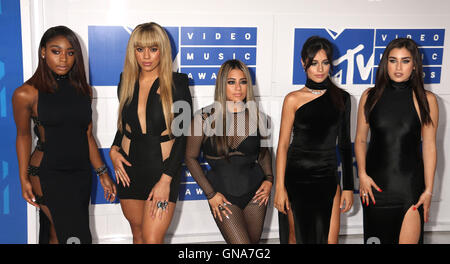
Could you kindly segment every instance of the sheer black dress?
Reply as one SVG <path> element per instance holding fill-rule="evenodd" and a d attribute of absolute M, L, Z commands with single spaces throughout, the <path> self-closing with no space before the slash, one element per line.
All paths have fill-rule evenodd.
<path fill-rule="evenodd" d="M 130 104 L 124 106 L 122 113 L 122 131 L 117 130 L 113 145 L 120 147 L 120 153 L 130 162 L 132 166 L 123 165 L 130 179 L 130 186 L 125 187 L 121 184 L 117 185 L 119 199 L 126 199 L 147 200 L 150 193 L 153 187 L 160 179 L 163 173 L 172 177 L 170 188 L 169 202 L 177 202 L 179 191 L 181 166 L 184 156 L 186 144 L 186 139 L 185 134 L 180 136 L 168 135 L 162 135 L 166 127 L 160 96 L 157 92 L 159 87 L 159 77 L 154 82 L 150 89 L 146 104 L 146 130 L 143 134 L 138 115 L 139 81 L 136 81 L 133 97 Z M 174 115 L 175 120 L 180 115 L 188 114 L 188 121 L 192 116 L 191 108 L 192 106 L 192 100 L 188 84 L 188 79 L 187 75 L 180 73 L 173 73 L 173 102 L 184 101 L 189 105 L 189 109 L 185 109 Z M 163 160 L 161 148 L 161 143 L 175 139 L 171 149 L 169 157 Z M 179 129 L 184 130 L 188 129 L 189 124 L 181 123 Z M 118 96 L 120 93 L 120 82 L 118 88 Z M 181 112 L 183 111 L 189 111 L 189 113 Z"/>
<path fill-rule="evenodd" d="M 337 160 L 336 141 L 342 163 L 342 190 L 353 190 L 352 146 L 350 135 L 350 116 L 351 106 L 350 95 L 339 88 L 338 93 L 343 96 L 344 107 L 343 111 L 336 108 L 330 95 L 330 91 L 326 90 L 324 94 L 300 107 L 295 113 L 293 128 L 293 138 L 288 150 L 285 174 L 285 184 L 294 219 L 296 243 L 301 244 L 327 244 L 333 203 L 337 188 L 340 183 L 337 167 Z M 279 212 L 280 238 L 280 243 L 288 243 L 289 229 L 287 216 Z"/>
<path fill-rule="evenodd" d="M 87 136 L 87 129 L 92 120 L 91 100 L 89 95 L 84 95 L 77 91 L 66 76 L 58 76 L 54 74 L 58 86 L 53 93 L 38 92 L 38 116 L 32 116 L 35 125 L 34 130 L 38 138 L 37 146 L 31 156 L 28 172 L 30 176 L 39 176 L 40 185 L 42 189 L 43 196 L 36 196 L 36 203 L 48 207 L 55 229 L 59 244 L 72 243 L 92 243 L 92 239 L 89 226 L 89 207 L 92 181 L 92 173 L 89 156 L 89 148 Z M 48 232 L 48 221 L 41 211 L 41 225 L 40 242 L 48 242 L 48 237 L 43 231 Z"/>
<path fill-rule="evenodd" d="M 191 124 L 191 134 L 188 138 L 185 161 L 190 172 L 204 192 L 208 200 L 213 198 L 218 191 L 233 205 L 226 205 L 232 212 L 228 218 L 222 217 L 223 223 L 217 218 L 215 220 L 226 242 L 231 244 L 242 243 L 258 243 L 262 233 L 266 211 L 266 205 L 259 206 L 259 202 L 255 204 L 252 199 L 264 180 L 273 182 L 272 165 L 272 160 L 270 151 L 266 144 L 262 142 L 264 133 L 260 133 L 266 126 L 257 124 L 266 119 L 259 117 L 252 118 L 248 109 L 234 113 L 228 112 L 227 133 L 226 140 L 229 147 L 227 156 L 219 153 L 213 135 L 213 121 L 210 109 L 205 108 L 195 114 Z M 197 159 L 201 150 L 211 169 L 205 174 Z"/>
<path fill-rule="evenodd" d="M 364 243 L 398 244 L 400 232 L 404 217 L 409 208 L 418 202 L 420 196 L 425 189 L 424 176 L 424 168 L 421 147 L 421 123 L 414 105 L 413 93 L 409 82 L 398 83 L 391 81 L 384 90 L 382 95 L 369 115 L 370 139 L 366 157 L 366 172 L 382 190 L 382 192 L 374 191 L 375 205 L 371 202 L 369 206 L 363 206 L 364 232 Z M 421 205 L 418 209 L 421 223 L 421 233 L 419 243 L 423 243 L 423 208 Z"/>

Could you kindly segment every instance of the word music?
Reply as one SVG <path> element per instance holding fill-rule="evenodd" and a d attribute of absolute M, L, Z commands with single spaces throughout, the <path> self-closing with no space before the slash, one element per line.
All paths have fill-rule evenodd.
<path fill-rule="evenodd" d="M 214 85 L 217 78 L 217 73 L 220 67 L 226 60 L 235 59 L 242 61 L 251 68 L 253 80 L 255 71 L 256 61 L 257 28 L 233 27 L 181 27 L 180 48 L 180 71 L 188 75 L 190 81 L 190 85 Z"/>

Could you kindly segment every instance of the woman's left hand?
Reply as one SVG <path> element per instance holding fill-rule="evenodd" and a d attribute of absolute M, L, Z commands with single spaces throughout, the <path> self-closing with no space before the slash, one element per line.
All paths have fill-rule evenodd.
<path fill-rule="evenodd" d="M 340 206 L 341 212 L 344 213 L 350 210 L 352 206 L 353 202 L 353 191 L 351 190 L 344 190 L 342 193 L 341 197 Z M 343 208 L 344 206 L 344 202 L 345 204 L 345 208 Z"/>
<path fill-rule="evenodd" d="M 429 214 L 432 197 L 432 196 L 431 192 L 426 191 L 424 192 L 423 192 L 419 199 L 418 203 L 414 205 L 413 210 L 417 210 L 417 208 L 421 205 L 423 205 L 424 215 L 424 221 L 427 222 L 428 222 L 429 218 Z"/>
<path fill-rule="evenodd" d="M 270 195 L 272 186 L 272 183 L 269 181 L 263 181 L 263 182 L 257 191 L 255 195 L 252 199 L 255 203 L 259 201 L 257 200 L 260 200 L 259 205 L 260 206 L 263 204 L 267 205 L 269 200 Z"/>
<path fill-rule="evenodd" d="M 104 196 L 106 200 L 112 203 L 115 199 L 117 194 L 116 187 L 114 183 L 110 177 L 108 173 L 105 173 L 100 176 L 99 177 L 100 182 L 104 190 Z"/>
<path fill-rule="evenodd" d="M 151 203 L 150 208 L 151 213 L 152 217 L 159 216 L 157 217 L 162 218 L 163 212 L 168 213 L 169 199 L 170 189 L 171 177 L 165 174 L 162 174 L 161 179 L 155 184 L 150 193 L 147 200 Z M 158 208 L 158 204 L 160 205 Z"/>

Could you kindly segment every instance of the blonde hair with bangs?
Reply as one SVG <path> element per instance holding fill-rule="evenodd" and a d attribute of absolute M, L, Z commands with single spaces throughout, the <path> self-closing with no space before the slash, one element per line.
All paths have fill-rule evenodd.
<path fill-rule="evenodd" d="M 157 47 L 160 51 L 159 77 L 160 95 L 166 126 L 171 135 L 171 123 L 174 117 L 172 110 L 173 101 L 172 88 L 173 84 L 172 75 L 172 55 L 170 41 L 166 32 L 161 26 L 154 22 L 139 24 L 132 32 L 127 45 L 126 54 L 120 87 L 119 102 L 120 100 L 119 108 L 118 129 L 122 132 L 122 111 L 125 105 L 127 105 L 132 101 L 136 81 L 138 81 L 140 71 L 140 67 L 135 56 L 135 49 L 138 47 Z"/>

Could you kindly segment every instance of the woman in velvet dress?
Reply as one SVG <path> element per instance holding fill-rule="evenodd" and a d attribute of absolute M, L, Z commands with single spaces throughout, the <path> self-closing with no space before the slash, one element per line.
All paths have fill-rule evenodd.
<path fill-rule="evenodd" d="M 306 41 L 301 51 L 301 61 L 307 76 L 307 82 L 302 89 L 289 93 L 285 98 L 283 106 L 276 164 L 276 190 L 274 204 L 279 211 L 280 235 L 280 243 L 337 243 L 340 223 L 340 208 L 344 213 L 351 209 L 353 201 L 353 185 L 352 148 L 350 136 L 350 114 L 351 106 L 350 95 L 332 83 L 329 77 L 332 59 L 332 47 L 330 42 L 323 38 L 313 36 Z M 343 191 L 341 192 L 337 168 L 336 139 L 342 163 L 342 173 Z M 293 129 L 293 136 L 290 144 L 291 133 Z"/>
<path fill-rule="evenodd" d="M 216 223 L 226 242 L 230 244 L 241 244 L 258 243 L 261 236 L 273 179 L 271 154 L 265 139 L 268 135 L 266 118 L 259 112 L 254 99 L 251 76 L 246 65 L 238 60 L 228 60 L 221 66 L 216 83 L 215 96 L 215 104 L 200 110 L 195 114 L 191 124 L 191 135 L 188 137 L 185 162 L 192 175 L 204 192 L 207 198 Z M 197 159 L 201 149 L 211 169 L 205 174 Z"/>
<path fill-rule="evenodd" d="M 16 145 L 23 196 L 27 202 L 41 209 L 40 243 L 92 243 L 89 225 L 89 208 L 92 176 L 90 162 L 96 170 L 105 191 L 105 198 L 110 201 L 115 200 L 116 188 L 108 174 L 100 156 L 95 139 L 92 134 L 91 101 L 92 91 L 86 80 L 81 47 L 77 38 L 73 31 L 63 26 L 49 28 L 42 37 L 39 48 L 39 62 L 37 70 L 27 82 L 15 90 L 13 97 L 13 108 L 17 131 Z M 34 120 L 34 131 L 39 139 L 35 149 L 31 154 L 32 136 L 31 120 Z"/>
<path fill-rule="evenodd" d="M 433 183 L 436 165 L 436 134 L 438 123 L 438 107 L 436 99 L 433 93 L 424 90 L 421 53 L 412 39 L 401 38 L 392 41 L 385 49 L 377 72 L 375 86 L 366 90 L 361 97 L 358 113 L 357 132 L 355 142 L 355 150 L 358 166 L 360 185 L 360 194 L 363 205 L 364 229 L 364 243 L 423 243 L 423 225 L 428 219 L 433 187 Z M 367 149 L 367 137 L 370 129 L 371 134 L 369 144 Z"/>
<path fill-rule="evenodd" d="M 174 213 L 180 185 L 181 163 L 184 157 L 187 131 L 191 117 L 191 107 L 192 101 L 188 85 L 188 77 L 184 74 L 172 72 L 172 62 L 170 41 L 166 32 L 161 26 L 155 23 L 145 23 L 139 25 L 133 30 L 128 43 L 124 67 L 120 82 L 118 86 L 119 106 L 118 128 L 114 142 L 110 152 L 110 156 L 115 169 L 118 185 L 118 193 L 123 213 L 130 224 L 134 243 L 163 243 L 165 234 L 171 222 Z M 182 107 L 181 113 L 175 114 L 172 108 Z M 179 116 L 187 122 L 176 125 Z"/>

